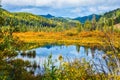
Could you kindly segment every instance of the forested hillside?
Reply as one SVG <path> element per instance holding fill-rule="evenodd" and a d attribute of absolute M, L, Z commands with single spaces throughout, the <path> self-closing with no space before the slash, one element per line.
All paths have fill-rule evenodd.
<path fill-rule="evenodd" d="M 3 9 L 2 10 L 2 16 L 4 19 L 5 23 L 3 25 L 7 26 L 8 25 L 16 26 L 19 25 L 33 26 L 49 26 L 53 27 L 57 25 L 55 23 L 54 25 L 51 21 L 50 23 L 50 20 L 48 20 L 40 16 L 37 16 L 30 13 L 25 13 L 21 12 L 17 13 L 11 13 Z"/>
<path fill-rule="evenodd" d="M 82 22 L 76 21 L 78 20 L 73 20 L 69 18 L 58 17 L 54 17 L 48 18 L 43 16 L 35 15 L 30 13 L 20 12 L 13 13 L 6 11 L 8 10 L 1 9 L 0 26 L 9 26 L 14 27 L 14 31 L 18 31 L 22 32 L 29 31 L 52 31 L 50 30 L 55 31 L 61 31 L 75 27 L 77 27 L 78 31 L 84 30 L 88 31 L 93 30 L 105 30 L 106 28 L 105 24 L 106 26 L 107 24 L 108 28 L 111 28 L 112 30 L 112 26 L 116 24 L 120 23 L 120 9 L 117 9 L 106 13 L 100 17 L 99 15 L 93 15 L 86 17 L 86 16 L 81 19 L 85 21 L 84 23 Z M 50 16 L 49 14 L 48 16 Z"/>
<path fill-rule="evenodd" d="M 20 12 L 15 13 L 11 13 L 3 9 L 1 9 L 2 14 L 1 12 L 1 19 L 2 17 L 1 21 L 1 25 L 6 26 L 18 27 L 17 28 L 17 30 L 19 26 L 20 29 L 23 27 L 27 28 L 28 27 L 38 28 L 43 27 L 54 27 L 61 28 L 65 28 L 65 29 L 69 27 L 73 27 L 77 25 L 79 22 L 77 21 L 64 21 L 56 19 L 48 19 L 41 16 L 38 16 L 30 13 Z"/>
<path fill-rule="evenodd" d="M 106 22 L 106 25 L 107 23 L 110 27 L 113 23 L 114 25 L 120 23 L 120 8 L 117 9 L 112 11 L 110 11 L 105 13 L 100 19 L 101 22 Z"/>

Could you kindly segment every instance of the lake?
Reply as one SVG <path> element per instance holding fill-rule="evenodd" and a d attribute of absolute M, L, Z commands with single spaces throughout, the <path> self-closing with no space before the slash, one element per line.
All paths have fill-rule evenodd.
<path fill-rule="evenodd" d="M 66 61 L 71 61 L 71 62 L 76 59 L 84 59 L 91 64 L 100 65 L 96 67 L 98 68 L 97 69 L 100 69 L 102 65 L 103 66 L 104 67 L 102 67 L 107 73 L 107 67 L 104 66 L 103 65 L 106 65 L 106 62 L 103 57 L 105 55 L 104 51 L 96 48 L 91 48 L 75 45 L 71 45 L 67 46 L 63 45 L 48 45 L 41 47 L 26 51 L 26 53 L 30 51 L 34 51 L 35 53 L 36 54 L 32 56 L 26 55 L 22 55 L 23 52 L 20 52 L 18 56 L 16 57 L 24 60 L 27 60 L 31 62 L 31 64 L 37 63 L 35 64 L 42 66 L 43 66 L 43 65 L 45 61 L 51 53 L 52 55 L 52 59 L 54 62 L 57 58 L 58 60 L 58 56 L 62 55 L 62 56 L 65 62 Z M 36 74 L 41 73 L 41 70 L 43 70 L 38 68 L 34 70 Z M 56 65 L 59 65 L 59 63 L 56 63 Z M 93 67 L 93 69 L 95 69 L 97 68 Z M 100 70 L 99 71 L 100 73 Z"/>

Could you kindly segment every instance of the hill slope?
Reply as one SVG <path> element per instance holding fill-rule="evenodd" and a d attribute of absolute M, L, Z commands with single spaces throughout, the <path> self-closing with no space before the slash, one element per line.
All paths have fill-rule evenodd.
<path fill-rule="evenodd" d="M 103 21 L 107 20 L 107 22 L 110 26 L 112 21 L 113 20 L 114 25 L 120 23 L 120 8 L 118 8 L 118 9 L 107 12 L 100 18 L 100 21 L 103 22 Z"/>
<path fill-rule="evenodd" d="M 56 26 L 62 27 L 66 27 L 66 25 L 70 26 L 71 27 L 77 25 L 78 22 L 76 21 L 71 22 L 69 21 L 64 22 L 66 21 L 60 21 L 52 19 L 50 19 L 40 16 L 29 13 L 22 12 L 12 13 L 9 12 L 3 9 L 1 9 L 2 15 L 1 15 L 4 20 L 5 24 L 4 22 L 4 26 L 10 26 L 8 25 L 13 26 L 30 26 L 45 27 L 58 27 Z"/>
<path fill-rule="evenodd" d="M 15 26 L 19 25 L 30 26 L 47 26 L 51 27 L 49 26 L 53 27 L 57 25 L 58 24 L 54 24 L 53 21 L 47 19 L 40 16 L 34 15 L 35 14 L 21 12 L 15 13 L 11 13 L 3 9 L 1 9 L 2 11 L 2 17 L 3 17 L 5 22 L 4 26 L 10 25 Z"/>

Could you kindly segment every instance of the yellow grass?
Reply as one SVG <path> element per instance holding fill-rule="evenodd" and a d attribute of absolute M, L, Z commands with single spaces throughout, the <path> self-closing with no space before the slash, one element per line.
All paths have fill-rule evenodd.
<path fill-rule="evenodd" d="M 49 44 L 55 43 L 60 44 L 64 44 L 69 45 L 76 44 L 86 46 L 104 46 L 106 44 L 105 41 L 105 37 L 103 32 L 97 31 L 84 31 L 79 33 L 75 30 L 66 30 L 68 31 L 60 32 L 19 32 L 13 33 L 14 38 L 15 37 L 16 37 L 20 38 L 18 39 L 26 43 L 36 43 L 40 45 Z M 110 37 L 114 39 L 117 47 L 118 45 L 119 47 L 118 42 L 120 39 L 118 37 L 120 36 L 116 34 L 115 35 L 111 35 L 110 33 Z"/>

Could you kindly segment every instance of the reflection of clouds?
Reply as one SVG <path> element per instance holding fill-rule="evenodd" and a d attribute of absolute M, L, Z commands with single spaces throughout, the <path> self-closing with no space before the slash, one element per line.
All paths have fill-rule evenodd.
<path fill-rule="evenodd" d="M 77 51 L 74 50 L 69 52 L 71 55 L 75 55 L 75 56 L 79 55 Z"/>
<path fill-rule="evenodd" d="M 72 45 L 70 46 L 53 46 L 49 48 L 43 47 L 37 48 L 35 49 L 36 53 L 36 57 L 35 58 L 31 58 L 24 56 L 26 57 L 21 57 L 23 56 L 19 55 L 16 57 L 21 59 L 31 61 L 29 62 L 33 63 L 35 62 L 41 66 L 43 66 L 43 65 L 47 59 L 50 54 L 52 54 L 52 60 L 55 61 L 57 59 L 58 60 L 59 55 L 62 55 L 64 59 L 64 61 L 71 61 L 69 62 L 75 61 L 73 60 L 77 58 L 80 59 L 85 58 L 86 60 L 86 61 L 90 62 L 90 64 L 94 64 L 92 62 L 97 65 L 99 65 L 98 67 L 100 70 L 101 66 L 106 65 L 106 63 L 104 59 L 101 57 L 105 54 L 104 53 L 102 50 L 94 49 L 95 50 L 88 48 L 85 49 L 85 47 L 80 47 L 80 51 L 79 54 L 76 48 L 76 46 Z M 58 62 L 56 63 L 55 64 L 55 65 L 59 65 L 59 62 Z M 105 70 L 108 70 L 106 69 L 108 68 L 104 67 Z M 93 61 L 91 62 L 91 59 Z"/>
<path fill-rule="evenodd" d="M 35 61 L 39 64 L 44 63 L 45 59 L 51 54 L 52 54 L 52 58 L 53 60 L 58 59 L 58 56 L 61 55 L 62 55 L 65 60 L 69 59 L 68 58 L 72 59 L 79 58 L 84 58 L 88 61 L 93 59 L 96 60 L 97 63 L 97 59 L 102 59 L 102 57 L 101 57 L 103 53 L 103 51 L 100 51 L 96 49 L 95 51 L 94 49 L 94 51 L 89 48 L 90 49 L 85 49 L 85 47 L 80 47 L 80 52 L 78 53 L 77 49 L 76 51 L 76 46 L 72 45 L 70 46 L 53 46 L 49 48 L 45 47 L 36 48 L 35 50 L 36 52 L 36 57 L 34 58 L 23 57 L 19 55 L 18 58 L 20 58 L 24 60 L 29 60 L 27 61 L 34 62 Z M 92 53 L 93 52 L 95 53 Z"/>

